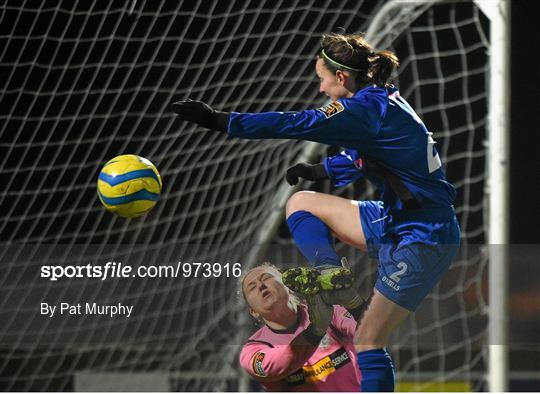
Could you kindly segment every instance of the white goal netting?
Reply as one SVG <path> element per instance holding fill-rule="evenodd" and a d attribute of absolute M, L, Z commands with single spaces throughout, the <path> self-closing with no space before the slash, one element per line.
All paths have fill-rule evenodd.
<path fill-rule="evenodd" d="M 134 266 L 176 263 L 179 259 L 242 262 L 244 269 L 257 262 L 241 260 L 259 247 L 261 233 L 284 199 L 284 171 L 314 146 L 303 142 L 234 140 L 178 121 L 168 107 L 172 101 L 188 97 L 203 100 L 220 109 L 234 111 L 297 110 L 323 105 L 313 70 L 320 35 L 342 26 L 349 32 L 367 31 L 381 7 L 373 2 L 299 0 L 283 2 L 219 1 L 121 1 L 115 2 L 3 1 L 0 8 L 1 68 L 4 83 L 0 87 L 0 205 L 3 211 L 0 226 L 0 389 L 11 390 L 133 389 L 138 376 L 164 380 L 170 389 L 186 391 L 238 390 L 241 377 L 237 361 L 243 309 L 235 300 L 236 278 L 181 278 L 109 280 L 75 278 L 53 281 L 40 277 L 40 267 L 46 264 L 79 265 L 124 261 Z M 434 382 L 453 382 L 469 389 L 482 387 L 486 325 L 484 288 L 486 259 L 481 247 L 487 226 L 484 204 L 489 38 L 489 22 L 472 3 L 422 4 L 394 8 L 368 36 L 380 48 L 393 48 L 402 62 L 397 85 L 434 134 L 447 174 L 458 190 L 457 210 L 462 228 L 464 248 L 446 277 L 396 336 L 391 350 L 404 388 L 423 389 Z M 94 188 L 101 166 L 112 157 L 131 152 L 148 158 L 158 167 L 164 182 L 163 198 L 149 215 L 131 221 L 116 217 L 101 208 Z M 40 303 L 65 301 L 131 302 L 137 309 L 129 319 L 83 316 L 55 319 L 40 315 Z M 286 254 L 287 264 L 300 264 L 283 223 L 269 240 L 267 252 L 278 266 Z M 302 186 L 358 199 L 375 197 L 370 186 L 360 183 L 342 190 L 330 190 L 326 182 Z M 360 253 L 338 245 L 342 253 L 365 264 L 361 286 L 369 290 L 374 279 L 375 262 L 364 260 Z M 319 147 L 309 158 L 318 161 L 325 147 Z M 103 374 L 116 374 L 110 386 Z"/>

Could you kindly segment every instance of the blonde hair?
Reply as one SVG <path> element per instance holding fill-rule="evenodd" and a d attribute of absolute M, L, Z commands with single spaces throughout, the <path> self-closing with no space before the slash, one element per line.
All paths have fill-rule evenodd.
<path fill-rule="evenodd" d="M 269 271 L 274 271 L 277 275 L 281 282 L 282 274 L 280 269 L 273 264 L 269 262 L 265 262 L 260 265 L 254 267 L 243 273 L 239 279 L 237 293 L 237 298 L 243 301 L 244 305 L 250 306 L 246 298 L 243 287 L 244 281 L 248 274 L 255 269 L 262 267 L 266 268 Z M 298 305 L 301 303 L 299 298 L 295 294 L 291 292 L 290 298 Z"/>
<path fill-rule="evenodd" d="M 385 86 L 387 85 L 392 73 L 399 65 L 399 61 L 396 55 L 390 51 L 373 51 L 372 47 L 369 45 L 362 34 L 349 34 L 331 33 L 322 36 L 319 58 L 323 59 L 325 66 L 334 73 L 338 70 L 344 70 L 353 73 L 359 86 L 360 87 L 372 82 L 378 86 Z"/>

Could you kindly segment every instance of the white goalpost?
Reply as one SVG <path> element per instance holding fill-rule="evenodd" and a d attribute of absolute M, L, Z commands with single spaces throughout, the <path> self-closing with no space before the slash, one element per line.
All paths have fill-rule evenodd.
<path fill-rule="evenodd" d="M 510 120 L 510 2 L 501 0 L 499 1 L 477 1 L 478 6 L 490 19 L 491 44 L 490 59 L 490 90 L 489 105 L 490 109 L 489 126 L 489 178 L 487 191 L 489 195 L 489 217 L 490 229 L 488 237 L 488 244 L 490 248 L 489 291 L 490 308 L 489 313 L 490 320 L 489 333 L 489 387 L 492 392 L 508 392 L 509 384 L 508 339 L 508 271 L 508 260 L 506 247 L 509 243 L 509 189 L 510 182 L 509 178 L 510 164 L 509 160 Z"/>

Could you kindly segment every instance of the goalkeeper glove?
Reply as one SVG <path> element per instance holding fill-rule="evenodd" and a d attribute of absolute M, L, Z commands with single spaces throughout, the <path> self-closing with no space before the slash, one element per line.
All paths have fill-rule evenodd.
<path fill-rule="evenodd" d="M 350 288 L 336 290 L 326 291 L 321 292 L 321 296 L 324 302 L 330 305 L 340 305 L 344 307 L 350 311 L 355 309 L 361 306 L 365 302 L 360 296 L 357 289 L 353 287 L 348 287 Z"/>
<path fill-rule="evenodd" d="M 299 180 L 299 178 L 303 178 L 312 181 L 320 180 L 329 178 L 328 174 L 327 174 L 323 164 L 315 164 L 313 165 L 305 163 L 299 163 L 287 169 L 286 176 L 286 180 L 289 185 L 293 186 L 297 184 Z"/>
<path fill-rule="evenodd" d="M 203 127 L 213 130 L 225 132 L 228 130 L 229 113 L 227 112 L 217 111 L 204 102 L 188 99 L 173 103 L 172 106 L 173 111 L 177 114 L 180 119 L 198 124 Z"/>
<path fill-rule="evenodd" d="M 310 330 L 316 335 L 321 337 L 325 334 L 327 329 L 331 322 L 333 317 L 333 307 L 329 305 L 324 302 L 320 295 L 315 295 L 313 296 L 307 296 L 306 299 L 311 326 Z"/>
<path fill-rule="evenodd" d="M 340 288 L 320 292 L 322 300 L 329 305 L 340 305 L 347 309 L 358 322 L 367 307 L 368 302 L 359 295 L 357 286 L 348 286 L 350 287 Z M 349 270 L 353 269 L 348 262 L 346 257 L 342 257 L 341 261 L 342 267 Z"/>

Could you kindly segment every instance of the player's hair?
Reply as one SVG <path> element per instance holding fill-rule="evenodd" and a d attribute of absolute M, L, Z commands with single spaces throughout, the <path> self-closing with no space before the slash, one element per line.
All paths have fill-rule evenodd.
<path fill-rule="evenodd" d="M 334 73 L 338 70 L 347 71 L 353 74 L 359 87 L 372 83 L 378 86 L 385 86 L 387 85 L 392 73 L 399 65 L 399 61 L 397 57 L 393 52 L 385 50 L 379 51 L 374 51 L 361 34 L 350 34 L 330 33 L 322 36 L 321 43 L 321 50 L 318 57 L 323 59 L 325 65 L 330 71 Z"/>

